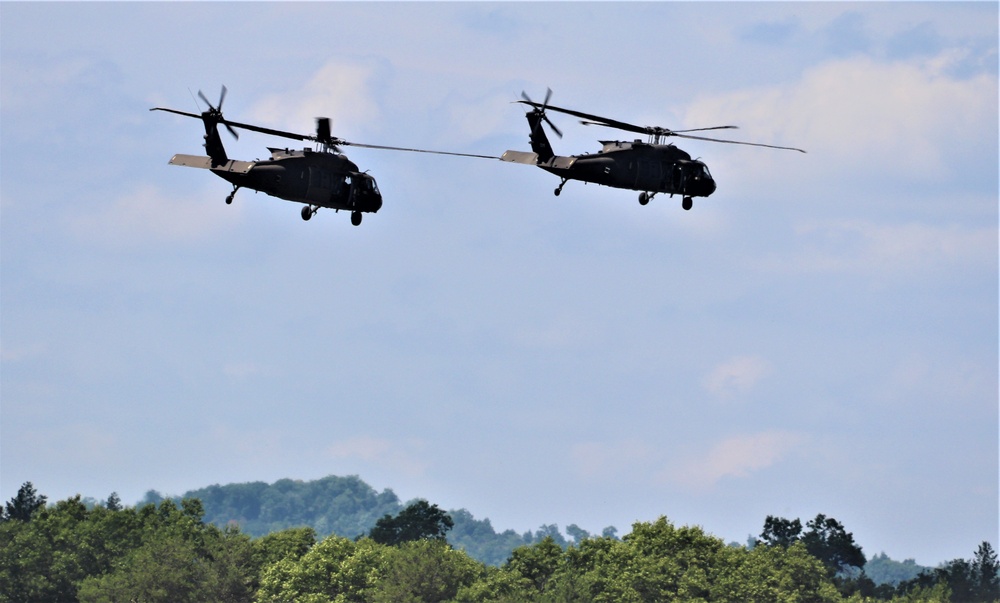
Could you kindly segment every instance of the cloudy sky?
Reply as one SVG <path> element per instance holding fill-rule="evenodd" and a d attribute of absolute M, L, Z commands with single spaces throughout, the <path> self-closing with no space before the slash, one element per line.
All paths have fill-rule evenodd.
<path fill-rule="evenodd" d="M 866 551 L 929 565 L 972 554 L 983 539 L 998 544 L 998 12 L 997 3 L 590 3 L 4 4 L 0 29 L 2 421 L 0 425 L 0 497 L 6 501 L 28 480 L 53 501 L 74 495 L 139 501 L 149 488 L 174 495 L 209 484 L 357 474 L 375 487 L 488 517 L 499 531 L 575 523 L 593 532 L 665 516 L 678 524 L 696 524 L 731 542 L 759 534 L 767 514 L 806 520 L 822 513 L 840 520 Z M 197 90 L 214 100 L 226 84 L 225 115 L 234 120 L 310 134 L 317 116 L 330 116 L 335 135 L 357 142 L 495 155 L 528 148 L 521 90 L 540 100 L 551 86 L 555 104 L 635 123 L 682 129 L 735 123 L 734 139 L 805 148 L 809 154 L 691 141 L 678 144 L 710 165 L 719 190 L 686 213 L 676 197 L 659 196 L 643 208 L 634 192 L 570 182 L 556 198 L 557 178 L 533 167 L 483 160 L 349 149 L 350 158 L 377 177 L 386 205 L 354 228 L 347 214 L 322 211 L 305 224 L 296 205 L 242 189 L 227 207 L 228 184 L 207 172 L 166 165 L 173 153 L 200 154 L 202 127 L 196 120 L 147 110 L 156 105 L 198 112 Z M 595 152 L 599 141 L 633 136 L 550 115 L 566 136 L 553 143 L 561 154 Z M 224 140 L 231 157 L 251 160 L 286 142 L 250 132 Z"/>

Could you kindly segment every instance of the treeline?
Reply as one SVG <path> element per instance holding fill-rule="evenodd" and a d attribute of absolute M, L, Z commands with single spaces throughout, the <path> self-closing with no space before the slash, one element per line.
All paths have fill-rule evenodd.
<path fill-rule="evenodd" d="M 253 538 L 234 524 L 223 528 L 207 522 L 203 504 L 195 498 L 124 508 L 115 496 L 102 505 L 89 507 L 77 496 L 51 505 L 27 483 L 4 508 L 0 524 L 0 602 L 52 601 L 105 603 L 208 602 L 250 603 L 307 602 L 471 602 L 769 601 L 835 602 L 902 601 L 1000 601 L 999 563 L 989 544 L 984 542 L 971 560 L 956 560 L 888 592 L 869 592 L 862 573 L 851 574 L 861 549 L 838 521 L 821 515 L 806 523 L 771 517 L 753 547 L 727 545 L 698 527 L 676 527 L 665 518 L 634 524 L 630 533 L 620 539 L 611 536 L 585 537 L 563 548 L 551 537 L 515 549 L 503 564 L 492 567 L 449 545 L 443 537 L 453 523 L 451 516 L 425 501 L 414 502 L 395 515 L 384 514 L 367 533 L 354 539 L 333 535 L 318 539 L 313 528 L 292 528 Z"/>
<path fill-rule="evenodd" d="M 202 502 L 206 521 L 222 528 L 234 523 L 238 524 L 242 532 L 251 536 L 262 536 L 292 527 L 312 527 L 320 538 L 330 535 L 338 535 L 351 539 L 369 532 L 381 516 L 398 514 L 406 506 L 390 488 L 379 492 L 357 476 L 329 476 L 316 480 L 306 481 L 283 479 L 270 484 L 259 482 L 211 486 L 187 492 L 173 499 L 176 504 L 186 498 L 197 498 Z M 488 518 L 480 520 L 464 509 L 448 511 L 455 524 L 446 537 L 450 544 L 465 551 L 476 560 L 491 565 L 503 564 L 515 548 L 536 543 L 549 536 L 563 547 L 569 544 L 556 525 L 544 525 L 532 532 L 517 533 L 513 530 L 496 531 Z M 573 542 L 588 538 L 591 534 L 574 524 L 566 526 L 566 532 Z M 150 490 L 138 505 L 157 504 L 166 499 L 161 493 Z M 601 534 L 615 536 L 617 529 L 609 525 Z"/>

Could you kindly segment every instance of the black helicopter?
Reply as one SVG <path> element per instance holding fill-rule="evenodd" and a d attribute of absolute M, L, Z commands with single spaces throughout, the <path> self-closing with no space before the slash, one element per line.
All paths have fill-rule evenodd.
<path fill-rule="evenodd" d="M 640 191 L 639 202 L 644 206 L 658 193 L 682 195 L 682 207 L 689 211 L 693 205 L 693 197 L 709 197 L 716 189 L 716 184 L 704 162 L 692 159 L 688 153 L 671 144 L 663 144 L 664 139 L 672 136 L 691 139 L 806 152 L 795 148 L 694 136 L 687 133 L 712 130 L 735 129 L 736 125 L 682 130 L 672 130 L 660 127 L 644 127 L 581 112 L 548 105 L 553 91 L 549 88 L 543 103 L 534 102 L 523 91 L 521 103 L 534 107 L 525 114 L 530 127 L 530 141 L 532 152 L 507 150 L 500 159 L 504 161 L 533 165 L 561 177 L 561 182 L 554 192 L 558 197 L 568 180 L 578 180 L 618 188 Z M 555 154 L 542 127 L 544 121 L 558 137 L 563 135 L 546 114 L 547 109 L 581 118 L 584 125 L 598 125 L 648 135 L 648 141 L 600 141 L 604 147 L 595 154 L 560 156 Z"/>
<path fill-rule="evenodd" d="M 226 203 L 231 204 L 239 188 L 247 188 L 286 200 L 305 204 L 301 212 L 302 220 L 309 220 L 321 208 L 350 211 L 352 225 L 360 225 L 364 213 L 376 213 L 382 206 L 383 200 L 375 180 L 339 151 L 338 146 L 353 146 L 376 149 L 495 159 L 490 156 L 354 143 L 332 136 L 329 118 L 318 118 L 316 135 L 304 135 L 231 121 L 224 118 L 221 109 L 227 90 L 223 85 L 217 108 L 212 105 L 200 90 L 198 94 L 209 109 L 199 114 L 155 106 L 151 111 L 162 111 L 201 119 L 205 127 L 204 146 L 208 156 L 175 154 L 168 164 L 207 169 L 231 183 L 234 190 L 226 197 Z M 290 139 L 317 143 L 318 149 L 293 150 L 269 147 L 271 159 L 254 161 L 233 160 L 228 157 L 218 131 L 218 124 L 223 124 L 233 136 L 238 139 L 237 128 Z"/>

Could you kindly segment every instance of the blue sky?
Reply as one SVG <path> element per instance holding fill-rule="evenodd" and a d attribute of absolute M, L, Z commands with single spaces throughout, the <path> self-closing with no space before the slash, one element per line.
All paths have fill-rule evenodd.
<path fill-rule="evenodd" d="M 632 522 L 666 517 L 739 542 L 760 532 L 766 515 L 808 519 L 820 513 L 840 519 L 869 556 L 880 552 L 928 565 L 972 554 L 979 542 L 998 538 L 998 11 L 996 3 L 339 3 L 21 4 L 0 4 L 0 236 L 0 392 L 0 497 L 6 501 L 27 480 L 54 501 L 75 494 L 138 501 L 149 488 L 173 495 L 209 484 L 356 474 L 374 486 L 490 518 L 496 528 L 524 531 L 552 523 L 627 532 Z M 677 198 L 659 196 L 643 208 L 633 192 L 572 182 L 555 198 L 557 178 L 534 168 L 492 161 L 347 149 L 351 159 L 376 176 L 386 204 L 356 229 L 345 214 L 323 211 L 304 224 L 297 205 L 244 190 L 226 207 L 227 183 L 205 172 L 166 165 L 172 154 L 201 152 L 201 123 L 147 109 L 157 105 L 197 112 L 196 91 L 214 99 L 225 84 L 227 118 L 309 134 L 318 115 L 331 117 L 334 134 L 351 141 L 495 155 L 528 147 L 520 91 L 540 99 L 551 86 L 555 104 L 635 123 L 680 129 L 736 123 L 735 139 L 805 148 L 805 154 L 693 141 L 678 144 L 711 168 L 719 190 L 686 213 Z M 595 152 L 600 141 L 631 136 L 551 115 L 565 135 L 553 143 L 560 154 Z M 251 160 L 286 142 L 248 132 L 225 140 L 230 156 Z"/>

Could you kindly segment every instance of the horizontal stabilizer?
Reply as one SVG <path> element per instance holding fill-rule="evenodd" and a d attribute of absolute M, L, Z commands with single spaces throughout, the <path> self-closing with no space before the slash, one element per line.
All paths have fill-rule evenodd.
<path fill-rule="evenodd" d="M 555 156 L 547 162 L 547 165 L 559 169 L 570 169 L 575 164 L 577 157 Z"/>
<path fill-rule="evenodd" d="M 537 153 L 508 150 L 499 158 L 503 161 L 526 164 L 529 165 L 537 165 L 538 156 Z"/>
<path fill-rule="evenodd" d="M 204 169 L 237 173 L 248 173 L 253 166 L 253 162 L 230 160 L 219 166 L 213 167 L 211 158 L 206 156 L 197 156 L 181 154 L 175 154 L 168 163 L 174 165 Z"/>
<path fill-rule="evenodd" d="M 175 165 L 198 168 L 205 169 L 211 169 L 212 159 L 206 156 L 197 156 L 178 154 L 173 156 L 169 162 L 170 165 Z"/>

